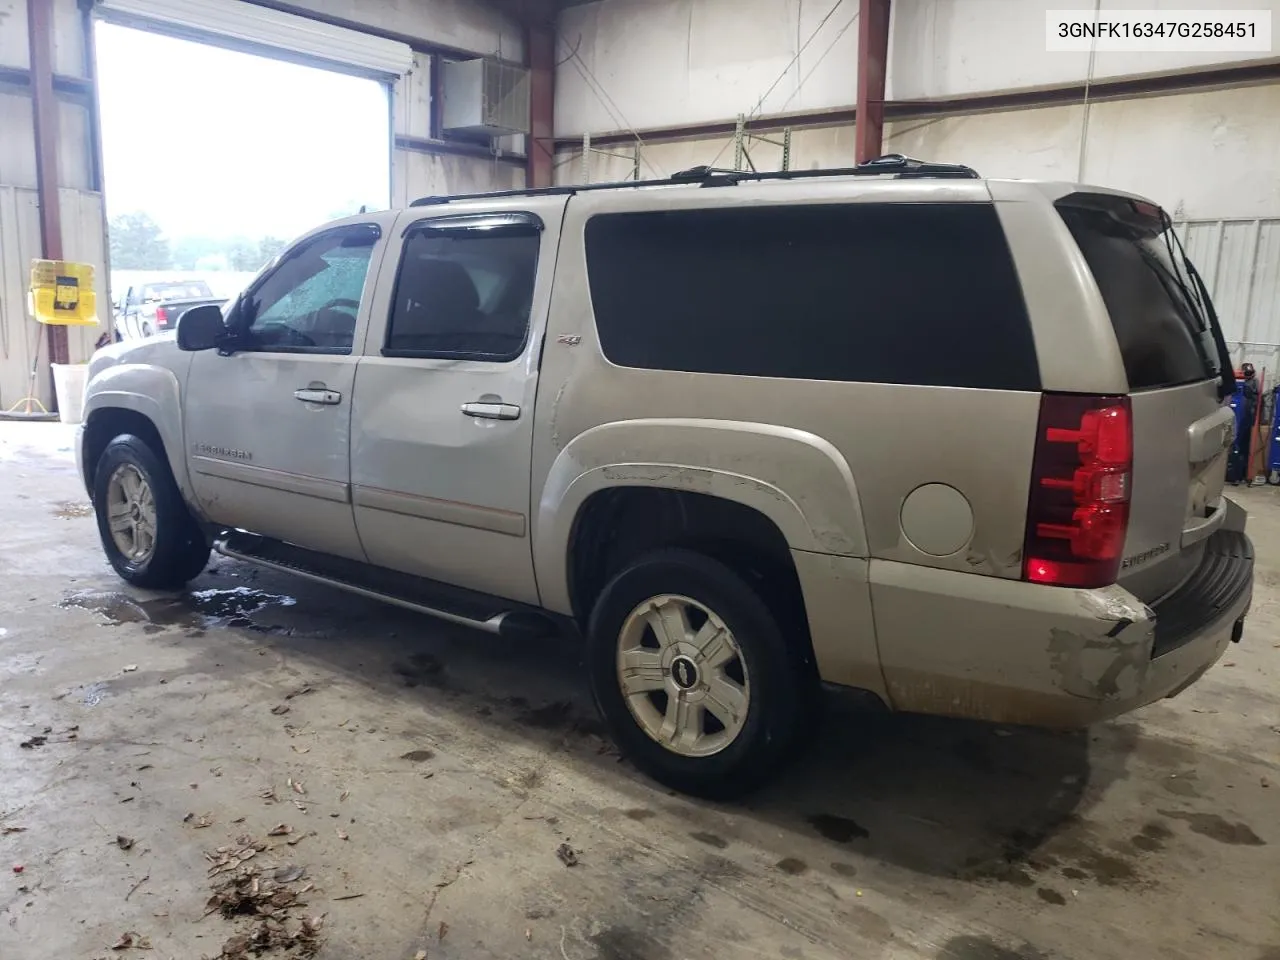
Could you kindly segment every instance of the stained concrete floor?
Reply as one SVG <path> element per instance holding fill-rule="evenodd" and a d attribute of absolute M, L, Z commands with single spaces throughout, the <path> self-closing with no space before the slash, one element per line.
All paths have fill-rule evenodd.
<path fill-rule="evenodd" d="M 922 718 L 833 716 L 812 753 L 780 783 L 744 806 L 716 806 L 669 794 L 638 775 L 601 740 L 573 644 L 512 644 L 221 559 L 182 597 L 126 593 L 105 564 L 72 462 L 67 427 L 0 423 L 0 958 L 74 960 L 136 953 L 109 949 L 128 930 L 150 941 L 149 957 L 214 957 L 244 922 L 203 915 L 210 888 L 208 853 L 242 835 L 270 840 L 257 864 L 306 867 L 308 913 L 325 916 L 320 958 L 550 958 L 554 960 L 690 960 L 703 957 L 1165 960 L 1279 960 L 1280 945 L 1280 488 L 1243 491 L 1259 556 L 1254 606 L 1243 643 L 1185 695 L 1083 733 L 1063 735 Z M 555 853 L 567 841 L 580 861 L 568 868 Z M 267 839 L 278 823 L 293 832 Z"/>

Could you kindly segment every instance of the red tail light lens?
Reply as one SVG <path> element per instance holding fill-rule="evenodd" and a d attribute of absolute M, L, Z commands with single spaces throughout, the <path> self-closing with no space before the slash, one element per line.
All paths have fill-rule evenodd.
<path fill-rule="evenodd" d="M 1128 398 L 1045 393 L 1042 398 L 1029 501 L 1024 556 L 1024 579 L 1034 582 L 1075 587 L 1095 587 L 1114 583 L 1119 571 L 1129 516 L 1133 451 L 1131 411 Z"/>
<path fill-rule="evenodd" d="M 158 327 L 167 327 L 169 322 L 169 316 L 167 308 L 161 306 L 157 306 L 155 313 L 156 322 Z"/>

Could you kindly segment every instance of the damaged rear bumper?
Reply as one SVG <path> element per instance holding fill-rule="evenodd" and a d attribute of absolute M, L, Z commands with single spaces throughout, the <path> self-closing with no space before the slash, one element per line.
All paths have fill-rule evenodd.
<path fill-rule="evenodd" d="M 1239 638 L 1252 595 L 1253 551 L 1243 530 L 1221 530 L 1207 541 L 1203 565 L 1183 586 L 1152 608 L 1119 586 L 1090 590 L 1076 590 L 873 562 L 871 576 L 872 603 L 886 687 L 893 709 L 1043 726 L 1078 727 L 1109 718 L 1182 691 L 1218 660 L 1230 642 Z"/>

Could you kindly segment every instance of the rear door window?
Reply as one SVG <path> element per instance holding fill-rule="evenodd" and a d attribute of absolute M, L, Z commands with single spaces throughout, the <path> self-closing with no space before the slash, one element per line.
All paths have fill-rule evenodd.
<path fill-rule="evenodd" d="M 586 249 L 591 296 L 602 349 L 611 363 L 631 367 L 780 378 L 934 385 L 1032 391 L 1040 387 L 1034 343 L 1014 266 L 994 206 L 980 203 L 849 203 L 812 205 L 736 207 L 596 215 L 586 225 Z"/>
<path fill-rule="evenodd" d="M 1200 309 L 1188 296 L 1186 271 L 1176 269 L 1163 236 L 1125 222 L 1108 210 L 1061 204 L 1058 209 L 1089 266 L 1107 308 L 1115 332 L 1131 390 L 1155 389 L 1217 378 L 1219 367 L 1212 335 Z"/>

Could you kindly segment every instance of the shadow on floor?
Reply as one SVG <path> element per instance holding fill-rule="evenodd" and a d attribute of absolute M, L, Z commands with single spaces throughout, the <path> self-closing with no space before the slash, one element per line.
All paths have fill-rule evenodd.
<path fill-rule="evenodd" d="M 1066 835 L 1093 795 L 1124 771 L 1136 734 L 1132 724 L 1061 734 L 925 717 L 855 713 L 835 704 L 805 754 L 779 781 L 733 807 L 732 811 L 829 845 L 831 868 L 840 873 L 842 854 L 857 854 L 930 876 L 991 881 L 1034 888 L 1038 871 L 1054 868 L 1068 878 L 1122 884 L 1134 873 L 1126 860 Z M 536 644 L 482 635 L 304 581 L 221 560 L 182 597 L 139 600 L 120 593 L 80 594 L 68 602 L 94 609 L 110 620 L 141 622 L 149 634 L 182 626 L 181 639 L 225 660 L 225 628 L 300 661 L 313 660 L 379 692 L 472 716 L 495 732 L 549 746 L 564 742 L 603 778 L 630 777 L 641 791 L 660 791 L 612 755 L 591 701 L 577 643 L 567 638 Z M 1040 889 L 1040 896 L 1052 903 L 1055 891 Z M 986 956 L 953 951 L 948 957 Z"/>

